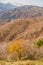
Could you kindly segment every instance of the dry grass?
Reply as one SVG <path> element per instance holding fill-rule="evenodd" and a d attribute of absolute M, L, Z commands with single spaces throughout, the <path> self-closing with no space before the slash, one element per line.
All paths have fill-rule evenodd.
<path fill-rule="evenodd" d="M 41 61 L 32 61 L 26 60 L 28 61 L 16 61 L 12 62 L 0 61 L 0 65 L 43 65 L 43 62 Z"/>

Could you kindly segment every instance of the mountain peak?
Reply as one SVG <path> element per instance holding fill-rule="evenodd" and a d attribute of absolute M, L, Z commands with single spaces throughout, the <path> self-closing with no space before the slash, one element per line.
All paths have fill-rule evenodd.
<path fill-rule="evenodd" d="M 15 8 L 17 7 L 9 3 L 4 4 L 6 3 L 0 3 L 0 12 L 2 12 L 6 10 L 13 9 L 11 8 Z"/>

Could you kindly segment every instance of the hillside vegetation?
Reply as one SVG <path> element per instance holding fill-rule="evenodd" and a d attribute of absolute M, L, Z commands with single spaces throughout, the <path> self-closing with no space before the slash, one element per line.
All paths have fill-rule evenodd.
<path fill-rule="evenodd" d="M 0 25 L 0 60 L 6 60 L 8 61 L 17 60 L 15 61 L 20 60 L 39 60 L 43 58 L 43 17 L 35 17 L 37 18 L 25 19 L 21 19 L 11 20 L 11 22 L 6 23 L 2 25 Z M 40 42 L 40 40 L 41 40 L 41 41 Z"/>

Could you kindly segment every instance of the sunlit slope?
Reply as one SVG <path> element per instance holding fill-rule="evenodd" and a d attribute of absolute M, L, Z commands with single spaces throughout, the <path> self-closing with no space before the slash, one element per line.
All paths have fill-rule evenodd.
<path fill-rule="evenodd" d="M 35 18 L 31 19 L 33 18 L 27 19 L 19 19 L 13 20 L 10 22 L 3 24 L 5 25 L 0 25 L 0 41 L 10 41 L 18 39 L 23 39 L 32 40 L 36 39 L 43 38 L 43 17 L 38 17 L 40 18 Z"/>

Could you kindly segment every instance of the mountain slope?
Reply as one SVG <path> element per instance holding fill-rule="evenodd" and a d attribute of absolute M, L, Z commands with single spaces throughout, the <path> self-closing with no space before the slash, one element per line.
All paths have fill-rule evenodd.
<path fill-rule="evenodd" d="M 7 23 L 3 25 L 0 25 L 0 41 L 11 41 L 17 39 L 21 38 L 19 39 L 25 39 L 32 40 L 37 39 L 41 37 L 43 37 L 43 17 L 37 17 L 39 18 L 27 19 L 22 19 L 12 20 L 12 21 Z"/>

